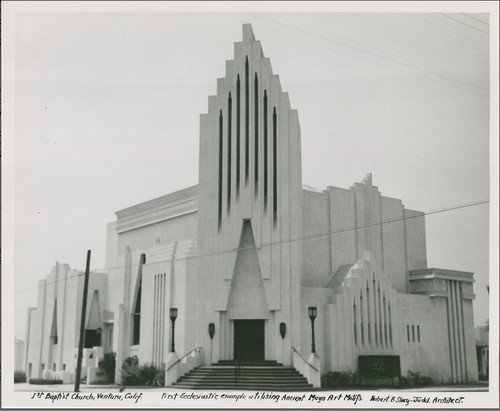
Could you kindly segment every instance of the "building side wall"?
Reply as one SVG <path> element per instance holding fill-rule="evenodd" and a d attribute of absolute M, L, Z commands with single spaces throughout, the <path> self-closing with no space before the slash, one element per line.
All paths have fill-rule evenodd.
<path fill-rule="evenodd" d="M 406 262 L 406 242 L 404 214 L 404 209 L 400 200 L 384 197 L 382 197 L 382 211 L 381 220 L 384 222 L 388 220 L 394 220 L 394 221 L 383 223 L 381 227 L 383 242 L 383 269 L 390 276 L 392 284 L 397 291 L 403 293 L 408 292 L 408 274 Z"/>
<path fill-rule="evenodd" d="M 40 335 L 40 324 L 38 320 L 39 316 L 36 308 L 28 308 L 27 313 L 26 345 L 25 364 L 24 369 L 28 379 L 38 377 L 39 363 L 40 365 L 39 357 Z M 31 367 L 31 373 L 29 372 Z"/>
<path fill-rule="evenodd" d="M 405 219 L 406 251 L 407 270 L 422 269 L 427 267 L 426 239 L 425 222 L 425 217 L 422 212 L 406 209 L 404 211 Z"/>
<path fill-rule="evenodd" d="M 408 371 L 419 372 L 423 375 L 429 376 L 439 382 L 450 382 L 450 369 L 446 302 L 443 298 L 431 299 L 430 297 L 405 294 L 399 294 L 398 297 L 401 310 L 401 320 L 398 325 L 400 336 L 401 367 L 402 375 L 407 375 Z"/>
<path fill-rule="evenodd" d="M 353 191 L 334 187 L 328 187 L 327 191 L 329 198 L 330 230 L 333 234 L 330 236 L 331 248 L 331 257 L 332 273 L 336 273 L 342 266 L 354 264 L 358 258 L 357 235 L 357 231 L 353 229 L 357 224 L 357 220 L 355 211 L 355 196 Z"/>
<path fill-rule="evenodd" d="M 24 370 L 24 365 L 25 345 L 23 340 L 21 340 L 15 339 L 14 346 L 14 368 L 16 371 L 19 370 Z"/>
<path fill-rule="evenodd" d="M 302 244 L 304 252 L 304 269 L 302 275 L 302 286 L 315 287 L 327 285 L 326 284 L 331 275 L 331 269 L 330 265 L 331 255 L 330 235 L 317 235 L 329 231 L 330 223 L 329 197 L 323 193 L 319 193 L 303 190 L 302 196 L 303 200 L 303 237 Z"/>
<path fill-rule="evenodd" d="M 152 363 L 158 366 L 165 364 L 172 345 L 172 325 L 169 315 L 169 308 L 177 308 L 178 317 L 175 322 L 175 350 L 180 358 L 194 347 L 194 312 L 196 301 L 194 294 L 193 274 L 197 266 L 194 240 L 171 243 L 150 253 L 150 262 L 143 266 L 142 275 L 142 290 L 143 296 L 141 310 L 140 345 L 137 350 L 139 361 Z M 170 260 L 165 263 L 164 259 Z"/>
<path fill-rule="evenodd" d="M 342 285 L 335 289 L 302 287 L 302 342 L 300 347 L 306 359 L 311 351 L 311 324 L 307 316 L 307 306 L 318 306 L 318 315 L 315 321 L 316 349 L 321 360 L 322 373 L 333 371 L 358 371 L 358 355 L 400 355 L 401 375 L 405 376 L 411 371 L 433 378 L 437 383 L 472 382 L 477 380 L 477 362 L 475 353 L 472 308 L 468 287 L 461 286 L 455 280 L 443 283 L 449 290 L 441 295 L 423 295 L 398 293 L 392 283 L 392 276 L 380 269 L 376 253 L 366 252 L 364 257 L 351 267 Z M 449 275 L 461 276 L 459 272 L 454 273 Z"/>
<path fill-rule="evenodd" d="M 381 196 L 377 187 L 371 185 L 371 176 L 360 183 L 356 183 L 349 190 L 331 187 L 326 190 L 328 208 L 325 213 L 320 194 L 304 191 L 304 204 L 303 215 L 309 225 L 304 228 L 307 232 L 325 232 L 321 227 L 325 223 L 332 235 L 324 237 L 329 243 L 329 258 L 323 258 L 324 242 L 323 236 L 313 240 L 305 241 L 306 258 L 303 284 L 316 285 L 315 281 L 327 272 L 335 275 L 341 267 L 354 264 L 358 259 L 363 258 L 364 251 L 371 251 L 377 254 L 377 263 L 391 278 L 391 282 L 399 293 L 408 293 L 409 270 L 415 267 L 426 268 L 425 218 L 422 213 L 405 209 L 400 200 Z M 408 219 L 404 217 L 416 214 L 420 217 Z M 323 215 L 315 215 L 323 211 Z"/>
<path fill-rule="evenodd" d="M 145 253 L 147 269 L 158 274 L 164 271 L 163 267 L 170 265 L 171 255 L 166 255 L 151 262 L 150 257 L 169 244 L 196 237 L 198 216 L 197 212 L 190 212 L 183 215 L 148 225 L 143 226 L 119 233 L 113 232 L 117 225 L 109 225 L 107 253 L 106 260 L 110 286 L 109 301 L 108 309 L 111 313 L 113 319 L 108 323 L 112 330 L 112 350 L 117 353 L 117 368 L 128 356 L 135 355 L 142 357 L 150 355 L 142 354 L 140 347 L 129 349 L 132 345 L 132 336 L 131 331 L 132 313 L 137 284 L 138 271 L 141 255 Z M 143 305 L 151 296 L 145 293 L 142 299 Z"/>
<path fill-rule="evenodd" d="M 28 376 L 31 363 L 31 378 L 42 378 L 44 370 L 60 371 L 65 370 L 74 373 L 76 365 L 76 355 L 79 342 L 81 313 L 84 277 L 83 273 L 73 270 L 66 264 L 57 263 L 45 280 L 39 281 L 37 308 L 28 310 L 28 321 L 27 325 L 25 370 Z M 87 321 L 94 291 L 98 290 L 100 299 L 101 311 L 100 316 L 102 320 L 104 310 L 107 306 L 107 279 L 106 274 L 98 273 L 91 273 L 89 279 L 89 288 L 87 306 Z M 57 313 L 55 324 L 53 324 L 55 308 Z"/>

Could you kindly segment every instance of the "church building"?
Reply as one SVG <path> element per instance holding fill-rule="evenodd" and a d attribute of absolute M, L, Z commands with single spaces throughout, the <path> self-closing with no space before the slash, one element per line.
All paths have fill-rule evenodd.
<path fill-rule="evenodd" d="M 369 175 L 347 188 L 328 187 L 320 191 L 303 184 L 301 168 L 301 135 L 299 117 L 249 24 L 243 25 L 243 41 L 234 44 L 234 59 L 226 62 L 224 77 L 217 80 L 217 95 L 208 97 L 208 112 L 200 116 L 199 184 L 116 212 L 116 220 L 108 225 L 105 273 L 92 273 L 87 307 L 86 350 L 98 349 L 84 359 L 89 367 L 98 365 L 88 357 L 115 351 L 118 369 L 126 358 L 137 355 L 140 363 L 166 364 L 167 384 L 175 383 L 193 368 L 219 363 L 272 361 L 298 370 L 312 386 L 319 386 L 320 377 L 333 370 L 366 373 L 366 379 L 381 377 L 371 373 L 377 361 L 390 361 L 396 368 L 395 375 L 406 375 L 410 370 L 446 383 L 472 382 L 478 379 L 473 316 L 473 273 L 427 267 L 425 221 L 424 213 L 405 208 L 401 200 L 383 196 Z M 83 277 L 64 265 L 57 265 L 52 274 L 63 281 L 42 280 L 37 309 L 30 309 L 27 329 L 25 367 L 31 378 L 76 368 Z"/>

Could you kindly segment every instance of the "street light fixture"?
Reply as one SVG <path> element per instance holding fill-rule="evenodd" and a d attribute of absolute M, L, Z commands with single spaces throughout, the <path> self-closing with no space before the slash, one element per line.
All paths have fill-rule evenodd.
<path fill-rule="evenodd" d="M 175 321 L 177 317 L 177 308 L 170 308 L 170 317 L 172 324 L 172 333 L 171 348 L 171 352 L 175 352 Z"/>
<path fill-rule="evenodd" d="M 314 353 L 316 353 L 315 346 L 315 340 L 314 325 L 314 321 L 317 316 L 317 307 L 308 307 L 308 314 L 311 321 L 312 335 L 312 348 L 311 352 Z"/>

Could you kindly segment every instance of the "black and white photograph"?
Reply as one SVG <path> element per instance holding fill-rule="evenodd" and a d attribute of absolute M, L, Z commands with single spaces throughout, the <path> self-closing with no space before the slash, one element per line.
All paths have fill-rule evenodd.
<path fill-rule="evenodd" d="M 2 408 L 155 408 L 483 408 L 499 406 L 498 351 L 498 3 L 486 2 L 29 2 L 2 1 Z"/>

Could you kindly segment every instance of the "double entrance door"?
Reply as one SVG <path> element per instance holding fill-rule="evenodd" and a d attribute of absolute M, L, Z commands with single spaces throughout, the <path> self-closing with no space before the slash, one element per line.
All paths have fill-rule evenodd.
<path fill-rule="evenodd" d="M 264 320 L 234 320 L 234 360 L 264 360 L 265 350 L 265 343 Z"/>

